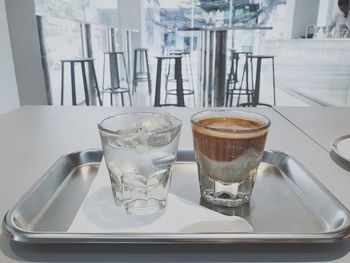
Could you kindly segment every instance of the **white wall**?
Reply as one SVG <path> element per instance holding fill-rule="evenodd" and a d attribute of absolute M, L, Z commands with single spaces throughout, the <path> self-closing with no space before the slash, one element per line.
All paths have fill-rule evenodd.
<path fill-rule="evenodd" d="M 42 105 L 47 104 L 47 97 L 41 59 L 39 40 L 35 12 L 34 0 L 5 0 L 6 11 L 13 58 L 15 69 L 20 105 Z"/>
<path fill-rule="evenodd" d="M 12 52 L 9 35 L 5 5 L 5 0 L 0 0 L 0 114 L 1 114 L 16 108 L 19 106 L 19 102 L 17 88 Z"/>
<path fill-rule="evenodd" d="M 328 25 L 329 22 L 333 13 L 333 8 L 334 4 L 337 5 L 337 1 L 331 0 L 320 0 L 320 4 L 319 8 L 317 24 L 319 26 L 324 26 Z"/>

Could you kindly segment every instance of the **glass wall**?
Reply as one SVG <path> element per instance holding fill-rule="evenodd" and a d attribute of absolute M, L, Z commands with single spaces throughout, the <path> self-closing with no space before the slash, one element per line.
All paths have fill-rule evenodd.
<path fill-rule="evenodd" d="M 42 17 L 43 42 L 45 45 L 46 57 L 48 64 L 48 72 L 50 83 L 50 90 L 52 97 L 52 103 L 59 106 L 61 99 L 61 60 L 88 57 L 93 57 L 97 75 L 98 84 L 101 85 L 102 81 L 103 58 L 104 52 L 116 49 L 111 45 L 116 44 L 117 39 L 111 40 L 112 35 L 111 30 L 117 26 L 117 0 L 35 0 L 36 10 L 36 14 Z M 66 63 L 65 74 L 65 92 L 64 105 L 71 105 L 70 70 Z M 84 99 L 83 88 L 79 88 L 83 85 L 81 70 L 80 67 L 76 67 L 76 73 L 77 99 L 78 103 L 83 103 Z M 86 33 L 86 29 L 90 31 Z"/>
<path fill-rule="evenodd" d="M 129 70 L 133 68 L 132 48 L 138 47 L 140 43 L 149 50 L 149 61 L 154 91 L 156 71 L 156 61 L 155 56 L 169 54 L 175 51 L 189 52 L 191 61 L 186 63 L 183 67 L 194 81 L 190 85 L 196 90 L 197 101 L 200 101 L 201 61 L 201 57 L 204 52 L 203 31 L 212 28 L 227 30 L 227 55 L 226 76 L 231 66 L 231 50 L 275 56 L 275 70 L 277 94 L 277 105 L 289 106 L 298 105 L 328 105 L 345 106 L 350 104 L 350 74 L 349 39 L 332 39 L 325 33 L 331 17 L 339 11 L 336 1 L 328 0 L 198 0 L 140 0 L 136 1 L 144 8 L 144 16 L 140 15 L 141 26 L 128 35 L 125 28 L 118 28 L 118 12 L 126 12 L 130 10 L 118 10 L 118 0 L 35 0 L 37 14 L 43 17 L 43 28 L 54 104 L 60 104 L 60 58 L 94 57 L 100 90 L 102 85 L 103 55 L 104 51 L 121 50 L 131 52 L 126 55 Z M 262 70 L 262 98 L 271 104 L 272 92 L 272 64 L 264 62 Z M 237 69 L 239 85 L 243 85 L 242 74 L 244 68 L 245 56 L 241 54 Z M 306 32 L 306 28 L 312 28 L 314 32 Z M 130 17 L 130 23 L 137 20 Z M 123 21 L 123 26 L 128 24 L 128 21 Z M 83 102 L 83 97 L 80 93 L 80 101 Z M 88 35 L 84 30 L 89 29 Z M 133 2 L 132 6 L 138 5 Z"/>
<path fill-rule="evenodd" d="M 191 51 L 191 57 L 194 63 L 194 79 L 198 81 L 199 47 L 202 45 L 200 31 L 206 28 L 233 28 L 228 30 L 227 49 L 227 63 L 226 70 L 230 69 L 230 48 L 239 51 L 250 51 L 254 54 L 275 55 L 275 65 L 276 85 L 278 92 L 277 101 L 279 105 L 289 105 L 289 100 L 299 106 L 316 105 L 343 106 L 350 105 L 350 57 L 349 32 L 347 38 L 330 38 L 338 34 L 321 34 L 326 31 L 332 17 L 339 12 L 337 1 L 323 0 L 293 1 L 287 0 L 146 0 L 146 10 L 147 45 L 152 49 L 155 54 L 160 53 L 166 54 L 175 49 L 180 49 Z M 263 63 L 262 76 L 263 91 L 269 90 L 272 85 L 272 74 L 271 63 Z M 314 35 L 305 33 L 308 26 L 318 32 Z M 238 72 L 242 72 L 244 57 L 238 64 Z M 271 99 L 271 94 L 266 94 L 267 100 Z M 278 96 L 283 99 L 278 100 Z"/>
<path fill-rule="evenodd" d="M 258 1 L 240 0 L 183 0 L 179 1 L 175 0 L 146 0 L 145 5 L 145 11 L 147 38 L 147 45 L 151 50 L 151 55 L 168 54 L 175 50 L 182 50 L 191 52 L 192 72 L 194 81 L 193 86 L 197 89 L 199 88 L 200 70 L 200 48 L 202 44 L 202 31 L 208 28 L 219 28 L 228 29 L 227 46 L 227 64 L 226 68 L 230 69 L 230 49 L 234 49 L 238 51 L 252 51 L 255 53 L 265 48 L 265 39 L 282 39 L 286 38 L 285 24 L 286 24 L 287 0 L 262 0 Z M 239 71 L 242 72 L 244 64 L 243 56 L 239 64 Z M 269 30 L 261 29 L 270 26 Z M 155 60 L 153 60 L 153 68 L 155 68 Z M 270 77 L 266 81 L 271 82 Z M 199 95 L 196 101 L 200 101 Z M 229 28 L 236 28 L 234 31 Z M 258 28 L 253 31 L 252 28 Z M 195 94 L 201 94 L 199 91 Z"/>

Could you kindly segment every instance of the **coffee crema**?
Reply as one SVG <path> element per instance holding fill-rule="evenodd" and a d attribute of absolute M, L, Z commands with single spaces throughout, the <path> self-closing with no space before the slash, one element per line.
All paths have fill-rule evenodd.
<path fill-rule="evenodd" d="M 234 117 L 210 117 L 195 121 L 196 125 L 192 123 L 192 127 L 194 140 L 194 144 L 196 151 L 198 150 L 208 158 L 220 162 L 229 162 L 237 158 L 248 149 L 250 148 L 254 149 L 258 154 L 263 152 L 268 130 L 269 129 L 260 129 L 267 125 L 261 121 L 244 118 Z"/>

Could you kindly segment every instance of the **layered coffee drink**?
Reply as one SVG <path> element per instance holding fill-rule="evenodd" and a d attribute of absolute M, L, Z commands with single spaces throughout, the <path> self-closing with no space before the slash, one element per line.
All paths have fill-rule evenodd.
<path fill-rule="evenodd" d="M 224 206 L 235 207 L 247 202 L 249 202 L 255 180 L 258 167 L 263 155 L 265 143 L 270 123 L 267 118 L 257 114 L 237 111 L 207 111 L 196 114 L 192 118 L 192 128 L 193 134 L 195 155 L 198 166 L 199 179 L 202 197 L 211 203 Z"/>

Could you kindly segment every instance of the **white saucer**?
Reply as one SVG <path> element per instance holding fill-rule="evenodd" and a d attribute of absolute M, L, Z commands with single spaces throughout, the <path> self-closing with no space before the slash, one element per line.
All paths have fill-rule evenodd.
<path fill-rule="evenodd" d="M 344 135 L 335 139 L 332 144 L 332 149 L 333 151 L 337 156 L 350 163 L 350 135 Z"/>

